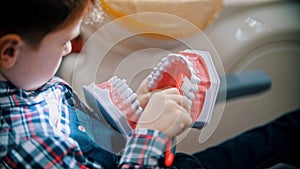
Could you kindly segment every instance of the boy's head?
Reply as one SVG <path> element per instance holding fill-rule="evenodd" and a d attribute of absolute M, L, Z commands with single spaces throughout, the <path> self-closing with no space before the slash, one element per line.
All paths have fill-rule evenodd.
<path fill-rule="evenodd" d="M 70 41 L 78 35 L 80 31 L 80 26 L 82 19 L 92 8 L 94 0 L 30 0 L 12 1 L 10 0 L 1 2 L 0 13 L 1 20 L 0 33 L 0 81 L 9 81 L 17 87 L 26 90 L 32 90 L 39 87 L 49 80 L 55 73 L 61 61 L 62 56 L 67 55 L 71 50 L 71 46 Z"/>

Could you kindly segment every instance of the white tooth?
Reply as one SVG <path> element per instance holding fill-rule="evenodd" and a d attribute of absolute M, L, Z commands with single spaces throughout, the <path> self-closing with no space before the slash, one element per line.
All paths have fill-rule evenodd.
<path fill-rule="evenodd" d="M 159 71 L 158 67 L 154 67 L 152 71 L 152 72 L 156 72 Z"/>
<path fill-rule="evenodd" d="M 193 75 L 197 74 L 196 73 L 195 69 L 193 67 L 189 67 L 190 73 Z"/>
<path fill-rule="evenodd" d="M 167 57 L 163 57 L 161 60 L 162 63 L 168 60 Z"/>
<path fill-rule="evenodd" d="M 181 63 L 186 64 L 186 63 L 185 59 L 181 58 L 180 61 Z"/>
<path fill-rule="evenodd" d="M 152 81 L 152 73 L 147 77 L 147 81 Z"/>
<path fill-rule="evenodd" d="M 183 56 L 179 54 L 178 54 L 171 54 L 174 56 L 177 58 L 179 58 Z"/>
<path fill-rule="evenodd" d="M 147 85 L 149 88 L 154 88 L 156 86 L 155 82 L 148 82 Z"/>
<path fill-rule="evenodd" d="M 146 84 L 149 88 L 150 87 L 152 87 L 150 86 L 154 83 L 152 82 L 148 80 L 147 79 Z"/>
<path fill-rule="evenodd" d="M 138 94 L 135 93 L 131 94 L 128 98 L 127 96 L 126 102 L 130 104 L 131 104 L 137 99 L 137 95 Z"/>
<path fill-rule="evenodd" d="M 181 60 L 181 56 L 180 55 L 176 55 L 175 59 L 177 60 L 175 61 L 180 61 Z"/>
<path fill-rule="evenodd" d="M 136 100 L 131 104 L 131 108 L 135 111 L 137 111 L 140 105 L 138 101 Z"/>
<path fill-rule="evenodd" d="M 189 97 L 188 96 L 189 92 L 187 91 L 181 91 L 183 92 L 183 96 Z"/>
<path fill-rule="evenodd" d="M 143 110 L 142 107 L 139 106 L 138 110 L 136 111 L 136 115 L 139 117 L 141 114 Z"/>
<path fill-rule="evenodd" d="M 196 84 L 191 84 L 190 91 L 194 93 L 194 92 L 198 90 L 198 85 Z"/>
<path fill-rule="evenodd" d="M 164 68 L 164 69 L 169 66 L 170 66 L 170 63 L 168 59 L 167 58 L 163 58 L 162 63 L 162 64 Z"/>
<path fill-rule="evenodd" d="M 195 75 L 193 73 L 191 77 L 191 81 L 193 84 L 197 84 L 201 82 L 201 79 Z"/>
<path fill-rule="evenodd" d="M 168 57 L 169 62 L 173 63 L 174 62 L 176 61 L 176 55 L 171 55 L 171 53 Z"/>
<path fill-rule="evenodd" d="M 120 79 L 116 77 L 117 78 L 112 79 L 112 83 L 111 81 L 112 85 L 112 86 L 116 86 L 120 81 Z"/>
<path fill-rule="evenodd" d="M 129 89 L 128 85 L 123 84 L 123 85 L 116 89 L 118 90 L 118 91 L 121 95 L 122 97 L 122 93 L 123 93 Z"/>
<path fill-rule="evenodd" d="M 152 73 L 149 77 L 148 75 L 147 82 L 149 83 L 153 83 L 154 81 L 154 77 L 153 79 Z"/>
<path fill-rule="evenodd" d="M 161 61 L 157 64 L 156 68 L 158 68 L 158 69 L 162 66 L 162 62 Z"/>
<path fill-rule="evenodd" d="M 188 99 L 192 100 L 196 97 L 195 96 L 192 92 L 188 92 L 186 97 L 188 97 Z"/>
<path fill-rule="evenodd" d="M 156 68 L 152 71 L 152 75 L 157 76 L 161 74 L 161 71 L 157 68 Z"/>
<path fill-rule="evenodd" d="M 153 76 L 151 75 L 155 73 L 153 72 L 156 72 L 158 68 L 156 67 L 154 67 L 149 75 L 149 76 Z"/>
<path fill-rule="evenodd" d="M 158 66 L 159 71 L 164 71 L 165 69 L 165 68 L 162 64 L 159 68 Z"/>
<path fill-rule="evenodd" d="M 189 67 L 193 68 L 194 66 L 192 62 L 188 60 L 186 61 L 188 62 L 186 62 Z"/>
<path fill-rule="evenodd" d="M 120 80 L 119 79 L 118 83 L 116 83 L 114 87 L 118 88 L 123 85 L 126 85 L 126 80 L 124 79 Z"/>
<path fill-rule="evenodd" d="M 189 88 L 183 85 L 182 85 L 180 89 L 185 93 L 189 91 Z"/>
<path fill-rule="evenodd" d="M 120 94 L 124 97 L 123 98 L 127 99 L 126 98 L 130 96 L 133 92 L 131 88 L 129 88 L 122 93 Z"/>
<path fill-rule="evenodd" d="M 119 92 L 123 91 L 125 86 L 125 88 L 129 88 L 127 84 L 125 83 L 120 83 L 114 87 L 117 88 Z M 122 89 L 123 89 L 123 90 L 122 91 Z"/>
<path fill-rule="evenodd" d="M 179 59 L 180 62 L 185 63 L 186 63 L 186 61 L 185 56 L 181 55 L 178 55 Z"/>
<path fill-rule="evenodd" d="M 160 72 L 165 70 L 168 65 L 169 65 L 169 60 L 168 62 L 167 58 L 164 58 L 160 61 L 162 62 L 158 62 L 160 63 L 157 65 L 158 72 L 159 70 Z"/>
<path fill-rule="evenodd" d="M 114 76 L 112 77 L 107 81 L 111 83 L 114 81 L 116 81 L 114 80 L 118 77 Z"/>
<path fill-rule="evenodd" d="M 185 92 L 188 92 L 190 90 L 191 84 L 190 80 L 186 77 L 184 77 L 184 81 L 181 87 L 181 90 Z"/>
<path fill-rule="evenodd" d="M 154 71 L 153 71 L 151 75 L 153 76 L 153 78 L 160 75 L 160 71 L 158 70 Z"/>
<path fill-rule="evenodd" d="M 162 77 L 161 73 L 159 72 L 155 72 L 157 73 L 153 74 L 153 80 L 155 81 L 159 81 Z"/>
<path fill-rule="evenodd" d="M 148 75 L 147 81 L 147 85 L 149 88 L 153 88 L 154 87 L 156 83 L 151 75 L 149 77 Z"/>
<path fill-rule="evenodd" d="M 162 78 L 162 74 L 160 74 L 156 77 L 156 81 L 160 81 Z"/>

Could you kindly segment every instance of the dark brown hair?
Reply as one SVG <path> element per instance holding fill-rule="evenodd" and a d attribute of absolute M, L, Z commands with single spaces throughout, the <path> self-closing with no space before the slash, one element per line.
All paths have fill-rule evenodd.
<path fill-rule="evenodd" d="M 26 42 L 35 48 L 39 45 L 42 40 L 48 33 L 59 30 L 63 28 L 71 23 L 79 17 L 85 14 L 92 6 L 95 0 L 6 0 L 1 2 L 0 13 L 0 37 L 1 37 L 7 34 L 17 34 Z"/>

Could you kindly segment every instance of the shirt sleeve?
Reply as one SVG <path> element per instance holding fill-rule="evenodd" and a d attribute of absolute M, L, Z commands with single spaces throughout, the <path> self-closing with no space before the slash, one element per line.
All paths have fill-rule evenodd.
<path fill-rule="evenodd" d="M 120 161 L 120 168 L 124 169 L 131 168 L 160 168 L 159 165 L 159 161 L 163 156 L 164 152 L 166 148 L 166 145 L 169 139 L 166 135 L 160 132 L 155 130 L 141 129 L 135 129 L 132 134 L 129 138 Z"/>
<path fill-rule="evenodd" d="M 0 127 L 0 168 L 33 168 L 37 169 L 50 168 L 82 168 L 80 169 L 89 168 L 96 168 L 101 169 L 102 167 L 99 163 L 88 159 L 82 154 L 77 142 L 67 141 L 69 139 L 55 136 L 43 137 L 36 137 L 25 140 L 21 140 L 17 135 L 1 117 L 0 119 L 1 124 Z M 119 164 L 119 167 L 124 169 L 129 168 L 159 168 L 159 159 L 161 159 L 165 149 L 168 139 L 166 135 L 158 131 L 145 129 L 136 129 L 128 140 Z"/>
<path fill-rule="evenodd" d="M 99 164 L 88 161 L 83 155 L 76 142 L 71 142 L 67 140 L 60 137 L 50 136 L 52 137 L 36 137 L 26 140 L 20 140 L 14 131 L 1 118 L 0 135 L 0 168 L 33 168 L 37 169 L 50 168 L 82 168 L 80 169 L 89 168 L 103 168 Z"/>

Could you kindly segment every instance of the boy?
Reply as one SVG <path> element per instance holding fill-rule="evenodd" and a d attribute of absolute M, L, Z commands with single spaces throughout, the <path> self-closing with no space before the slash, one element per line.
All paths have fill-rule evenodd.
<path fill-rule="evenodd" d="M 0 168 L 103 168 L 102 162 L 89 158 L 89 154 L 81 151 L 80 144 L 71 137 L 73 121 L 77 105 L 72 97 L 76 95 L 68 84 L 54 75 L 61 62 L 62 57 L 70 53 L 71 49 L 70 41 L 80 33 L 80 26 L 84 16 L 90 11 L 97 2 L 92 0 L 23 0 L 21 1 L 2 1 L 1 6 L 0 49 L 0 156 Z M 137 126 L 128 140 L 122 157 L 116 167 L 125 168 L 158 168 L 158 158 L 165 152 L 166 143 L 191 125 L 191 119 L 188 114 L 188 102 L 186 98 L 181 96 L 177 90 L 173 88 L 150 94 L 142 84 L 140 92 L 145 107 Z M 162 101 L 166 102 L 163 107 L 159 106 Z"/>

